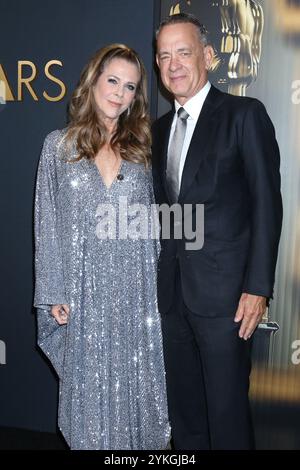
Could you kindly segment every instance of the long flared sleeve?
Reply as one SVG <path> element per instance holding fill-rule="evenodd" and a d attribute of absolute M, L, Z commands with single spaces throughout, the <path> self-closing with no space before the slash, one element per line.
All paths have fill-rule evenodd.
<path fill-rule="evenodd" d="M 65 347 L 66 329 L 64 325 L 60 326 L 50 314 L 51 305 L 62 304 L 68 304 L 65 291 L 59 224 L 59 211 L 56 201 L 58 187 L 56 157 L 60 134 L 59 131 L 55 131 L 46 137 L 43 147 L 38 168 L 35 198 L 35 214 L 34 221 L 35 243 L 35 286 L 34 305 L 37 309 L 38 331 L 38 344 L 49 359 L 60 377 L 62 376 Z"/>
<path fill-rule="evenodd" d="M 55 157 L 57 149 L 57 130 L 46 137 L 43 147 L 38 168 L 35 199 L 35 215 L 34 219 L 35 241 L 35 287 L 34 306 L 41 308 L 57 304 L 63 304 L 67 303 L 65 292 L 63 270 L 63 264 L 60 235 L 58 228 L 58 208 L 56 202 L 56 197 L 58 185 L 57 178 L 57 169 L 55 163 Z"/>

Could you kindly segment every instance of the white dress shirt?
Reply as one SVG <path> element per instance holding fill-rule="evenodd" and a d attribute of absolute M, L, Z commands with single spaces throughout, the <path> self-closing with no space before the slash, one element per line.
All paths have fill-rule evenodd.
<path fill-rule="evenodd" d="M 187 122 L 186 132 L 182 149 L 179 170 L 179 182 L 181 186 L 182 175 L 185 162 L 187 154 L 193 134 L 196 124 L 203 106 L 204 102 L 211 87 L 209 80 L 202 89 L 182 106 L 175 100 L 174 102 L 176 111 L 174 115 L 169 138 L 168 150 L 169 152 L 169 146 L 173 136 L 175 129 L 177 118 L 177 112 L 180 107 L 183 107 L 189 115 Z"/>

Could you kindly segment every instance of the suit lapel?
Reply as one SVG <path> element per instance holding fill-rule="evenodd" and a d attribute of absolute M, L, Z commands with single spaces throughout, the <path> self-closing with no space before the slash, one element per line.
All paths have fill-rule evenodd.
<path fill-rule="evenodd" d="M 214 119 L 215 121 L 214 113 L 223 100 L 223 93 L 216 89 L 216 88 L 212 86 L 207 96 L 197 122 L 189 148 L 186 158 L 182 176 L 179 198 L 179 203 L 183 199 L 196 174 L 201 163 L 209 151 L 211 141 L 215 130 Z"/>

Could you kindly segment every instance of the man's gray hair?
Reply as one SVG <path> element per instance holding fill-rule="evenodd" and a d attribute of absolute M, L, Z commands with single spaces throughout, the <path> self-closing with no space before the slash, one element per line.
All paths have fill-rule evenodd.
<path fill-rule="evenodd" d="M 171 15 L 166 18 L 162 20 L 156 32 L 156 41 L 159 34 L 164 27 L 169 25 L 176 24 L 189 23 L 194 25 L 197 29 L 199 36 L 200 42 L 205 46 L 209 44 L 208 36 L 208 32 L 205 26 L 201 24 L 195 15 L 186 13 L 178 13 L 180 14 Z"/>

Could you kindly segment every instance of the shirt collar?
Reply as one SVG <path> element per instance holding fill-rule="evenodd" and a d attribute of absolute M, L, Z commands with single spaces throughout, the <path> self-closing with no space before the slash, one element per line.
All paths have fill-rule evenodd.
<path fill-rule="evenodd" d="M 197 121 L 205 100 L 211 87 L 211 84 L 208 80 L 207 82 L 203 88 L 195 95 L 186 102 L 183 107 L 187 112 L 192 119 L 196 121 Z M 178 109 L 182 107 L 178 102 L 179 101 L 175 100 L 175 109 L 177 114 Z"/>

